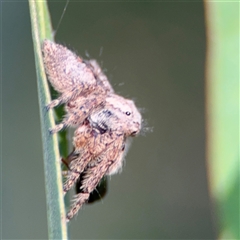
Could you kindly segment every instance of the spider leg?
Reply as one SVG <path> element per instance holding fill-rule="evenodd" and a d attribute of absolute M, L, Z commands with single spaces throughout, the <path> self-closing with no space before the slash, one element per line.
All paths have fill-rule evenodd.
<path fill-rule="evenodd" d="M 100 181 L 107 171 L 110 165 L 111 165 L 111 161 L 107 162 L 103 161 L 102 162 L 87 168 L 86 172 L 85 177 L 82 183 L 82 192 L 76 195 L 75 194 L 74 202 L 71 208 L 67 214 L 67 221 L 68 221 L 73 218 L 73 217 L 78 211 L 81 207 L 88 199 L 90 195 L 90 194 L 97 186 Z"/>
<path fill-rule="evenodd" d="M 55 127 L 49 129 L 50 134 L 52 134 L 56 133 L 60 131 L 64 128 L 65 128 L 65 127 L 64 123 L 59 123 L 61 124 L 55 125 Z"/>
<path fill-rule="evenodd" d="M 82 154 L 81 154 L 72 161 L 70 162 L 69 167 L 69 173 L 63 187 L 64 195 L 69 191 L 76 182 L 80 175 L 84 170 L 84 169 L 90 160 L 91 159 L 91 155 L 87 152 Z"/>
<path fill-rule="evenodd" d="M 62 176 L 65 178 L 67 178 L 70 172 L 69 165 L 71 161 L 72 161 L 78 157 L 78 154 L 75 153 L 75 149 L 73 149 L 73 151 L 68 155 L 66 159 L 62 158 L 61 161 L 64 167 L 65 167 L 62 171 Z"/>
<path fill-rule="evenodd" d="M 49 132 L 52 134 L 56 133 L 60 131 L 69 126 L 73 126 L 78 124 L 79 125 L 84 121 L 87 116 L 80 115 L 74 114 L 70 114 L 64 118 L 62 122 L 56 125 L 52 128 L 49 129 Z"/>
<path fill-rule="evenodd" d="M 92 161 L 90 161 L 85 169 L 84 174 L 84 178 L 82 182 L 81 191 L 81 193 L 77 194 L 74 199 L 74 201 L 71 207 L 71 208 L 67 214 L 67 221 L 68 221 L 73 218 L 73 217 L 79 210 L 82 206 L 88 199 L 90 195 L 91 192 L 95 189 L 102 178 L 106 173 L 108 173 L 109 168 L 117 161 L 122 158 L 122 152 L 123 140 L 122 136 L 118 138 L 116 135 L 116 138 L 114 142 L 108 146 L 102 154 Z"/>
<path fill-rule="evenodd" d="M 110 92 L 113 93 L 114 91 L 111 85 L 108 80 L 107 76 L 104 73 L 99 65 L 96 60 L 92 59 L 88 61 L 84 61 L 87 65 L 90 69 L 91 68 L 94 75 L 97 80 L 98 84 L 102 86 L 105 90 Z"/>
<path fill-rule="evenodd" d="M 80 96 L 74 100 L 69 101 L 66 107 L 67 116 L 66 114 L 66 116 L 61 123 L 50 129 L 49 130 L 51 134 L 52 134 L 56 133 L 69 126 L 74 126 L 82 124 L 85 119 L 91 114 L 91 112 L 104 102 L 105 98 L 106 92 L 99 88 L 99 90 L 90 94 L 86 97 L 84 96 Z M 101 94 L 97 96 L 96 95 L 97 93 Z"/>
<path fill-rule="evenodd" d="M 53 100 L 47 105 L 46 106 L 46 110 L 48 111 L 53 108 L 59 105 L 60 104 L 60 100 L 59 99 L 55 99 Z"/>
<path fill-rule="evenodd" d="M 69 171 L 67 178 L 67 179 L 64 183 L 63 189 L 64 195 L 70 190 L 79 177 L 80 175 L 80 173 L 71 171 Z"/>
<path fill-rule="evenodd" d="M 56 99 L 55 99 L 52 101 L 46 106 L 47 110 L 51 109 L 61 104 L 67 103 L 68 102 L 72 100 L 83 92 L 81 88 L 79 87 L 74 89 L 73 88 L 70 92 L 70 90 L 65 92 L 59 97 Z"/>

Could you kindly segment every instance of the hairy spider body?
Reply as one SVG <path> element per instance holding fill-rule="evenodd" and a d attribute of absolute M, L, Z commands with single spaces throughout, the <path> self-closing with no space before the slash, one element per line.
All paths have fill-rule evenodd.
<path fill-rule="evenodd" d="M 47 107 L 49 109 L 61 104 L 65 103 L 66 115 L 62 122 L 51 129 L 51 133 L 55 133 L 68 126 L 72 126 L 76 127 L 74 134 L 73 141 L 74 151 L 69 155 L 68 164 L 69 171 L 63 188 L 64 194 L 69 191 L 76 182 L 81 178 L 81 186 L 67 215 L 67 222 L 71 219 L 88 199 L 91 193 L 97 186 L 103 176 L 114 174 L 121 170 L 123 160 L 128 148 L 129 138 L 135 136 L 140 132 L 141 126 L 141 116 L 133 101 L 122 97 L 114 93 L 113 89 L 107 78 L 96 61 L 92 60 L 85 61 L 66 48 L 48 40 L 44 40 L 42 49 L 45 68 L 48 78 L 52 85 L 62 96 L 52 101 Z"/>

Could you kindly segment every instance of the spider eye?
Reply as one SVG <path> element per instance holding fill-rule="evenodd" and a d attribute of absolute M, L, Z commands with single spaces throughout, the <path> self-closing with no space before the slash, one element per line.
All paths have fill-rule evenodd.
<path fill-rule="evenodd" d="M 128 110 L 125 114 L 128 116 L 132 115 L 131 114 Z"/>
<path fill-rule="evenodd" d="M 131 133 L 131 136 L 136 136 L 137 132 L 138 131 L 135 131 Z"/>

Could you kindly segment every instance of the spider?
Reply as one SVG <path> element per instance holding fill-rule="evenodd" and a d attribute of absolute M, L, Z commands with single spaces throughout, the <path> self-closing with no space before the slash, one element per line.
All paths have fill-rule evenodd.
<path fill-rule="evenodd" d="M 106 175 L 115 174 L 121 170 L 124 157 L 128 149 L 130 137 L 134 137 L 140 132 L 142 120 L 141 116 L 133 101 L 122 97 L 115 93 L 107 78 L 95 60 L 84 60 L 69 50 L 65 47 L 45 39 L 42 46 L 43 57 L 45 69 L 49 80 L 52 85 L 61 95 L 46 106 L 48 110 L 55 107 L 60 104 L 65 104 L 66 115 L 61 123 L 50 129 L 50 133 L 56 133 L 66 127 L 71 126 L 76 128 L 73 138 L 74 151 L 69 155 L 68 166 L 69 170 L 63 188 L 64 195 L 68 192 L 77 181 L 81 178 L 81 186 L 77 194 L 74 198 L 73 203 L 66 217 L 68 222 L 89 198 L 91 192 L 95 189 L 102 178 Z"/>

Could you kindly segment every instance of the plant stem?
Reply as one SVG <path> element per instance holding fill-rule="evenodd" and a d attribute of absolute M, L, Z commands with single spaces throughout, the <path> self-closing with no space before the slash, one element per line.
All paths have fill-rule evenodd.
<path fill-rule="evenodd" d="M 41 44 L 43 39 L 48 39 L 53 40 L 51 23 L 46 1 L 29 0 L 30 14 L 31 18 L 32 34 L 34 49 L 37 78 L 38 93 L 40 112 L 41 127 L 43 146 L 44 167 L 45 173 L 46 198 L 47 204 L 48 231 L 49 239 L 67 239 L 67 229 L 65 217 L 65 210 L 63 198 L 63 193 L 61 167 L 57 136 L 50 134 L 48 129 L 53 127 L 55 123 L 53 113 L 51 110 L 47 112 L 45 107 L 51 100 L 50 93 L 44 69 L 41 50 Z"/>

